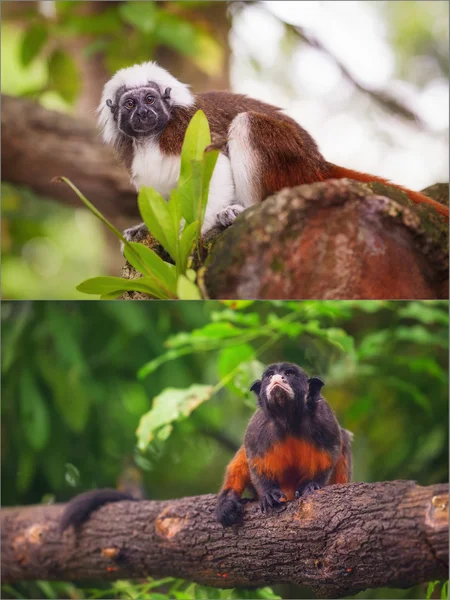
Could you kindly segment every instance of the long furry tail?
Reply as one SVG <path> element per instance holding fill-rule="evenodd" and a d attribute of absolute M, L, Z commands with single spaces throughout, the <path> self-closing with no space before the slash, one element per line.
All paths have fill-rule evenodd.
<path fill-rule="evenodd" d="M 418 204 L 423 203 L 427 204 L 431 206 L 448 221 L 449 217 L 449 208 L 446 206 L 418 192 L 413 191 L 399 185 L 393 183 L 386 179 L 368 174 L 356 171 L 335 165 L 332 163 L 328 163 L 329 169 L 329 178 L 334 178 L 338 179 L 343 178 L 347 178 L 367 183 L 375 181 L 382 183 L 386 185 L 390 185 L 406 193 L 410 200 Z"/>
<path fill-rule="evenodd" d="M 67 505 L 62 515 L 60 522 L 60 530 L 63 531 L 70 526 L 77 528 L 90 518 L 90 514 L 105 504 L 126 500 L 133 501 L 137 499 L 129 495 L 114 489 L 102 489 L 100 490 L 92 490 L 75 496 Z"/>

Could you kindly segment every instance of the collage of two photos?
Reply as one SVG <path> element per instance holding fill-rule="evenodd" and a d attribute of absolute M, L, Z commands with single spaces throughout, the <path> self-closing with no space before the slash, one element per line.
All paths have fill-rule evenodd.
<path fill-rule="evenodd" d="M 3 598 L 108 598 L 144 600 L 344 598 L 440 599 L 448 597 L 448 378 L 449 4 L 441 1 L 329 1 L 51 0 L 15 2 L 1 2 L 2 329 L 1 594 Z"/>

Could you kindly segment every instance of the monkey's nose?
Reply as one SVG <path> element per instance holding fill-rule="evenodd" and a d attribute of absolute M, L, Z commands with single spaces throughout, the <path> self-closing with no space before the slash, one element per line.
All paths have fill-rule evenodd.
<path fill-rule="evenodd" d="M 137 116 L 143 121 L 148 119 L 150 113 L 147 109 L 143 109 L 137 112 Z"/>

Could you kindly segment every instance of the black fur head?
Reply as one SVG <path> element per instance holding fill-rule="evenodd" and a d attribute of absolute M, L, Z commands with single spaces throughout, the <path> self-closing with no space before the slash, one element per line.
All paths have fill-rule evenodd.
<path fill-rule="evenodd" d="M 110 99 L 106 100 L 106 104 L 110 108 L 119 130 L 128 137 L 137 138 L 156 135 L 162 132 L 170 119 L 171 115 L 170 94 L 172 88 L 167 88 L 162 92 L 157 84 L 149 82 L 146 86 L 130 88 L 121 87 L 117 92 L 114 102 Z"/>
<path fill-rule="evenodd" d="M 254 382 L 250 389 L 257 394 L 259 406 L 269 415 L 282 415 L 288 417 L 299 416 L 305 408 L 313 406 L 320 396 L 320 392 L 323 382 L 317 377 L 310 378 L 301 368 L 294 364 L 285 362 L 269 365 L 265 370 L 261 379 Z"/>

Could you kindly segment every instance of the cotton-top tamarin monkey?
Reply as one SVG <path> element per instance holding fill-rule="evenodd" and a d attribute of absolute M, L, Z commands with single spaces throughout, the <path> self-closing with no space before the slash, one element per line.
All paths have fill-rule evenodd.
<path fill-rule="evenodd" d="M 213 144 L 221 150 L 212 177 L 203 228 L 203 234 L 218 225 L 225 227 L 231 224 L 240 212 L 285 187 L 345 177 L 365 182 L 375 181 L 390 183 L 385 179 L 337 166 L 325 160 L 310 134 L 279 108 L 243 95 L 223 91 L 192 94 L 188 87 L 154 62 L 145 62 L 118 71 L 105 86 L 99 108 L 99 123 L 102 128 L 104 141 L 115 147 L 131 174 L 131 179 L 137 190 L 144 186 L 154 187 L 166 200 L 176 186 L 180 171 L 180 157 L 184 136 L 190 120 L 198 109 L 203 110 L 209 122 Z M 431 204 L 438 213 L 448 217 L 448 208 L 419 193 L 397 186 L 404 191 L 413 202 Z M 130 239 L 145 226 L 140 225 L 126 231 L 125 236 Z"/>

